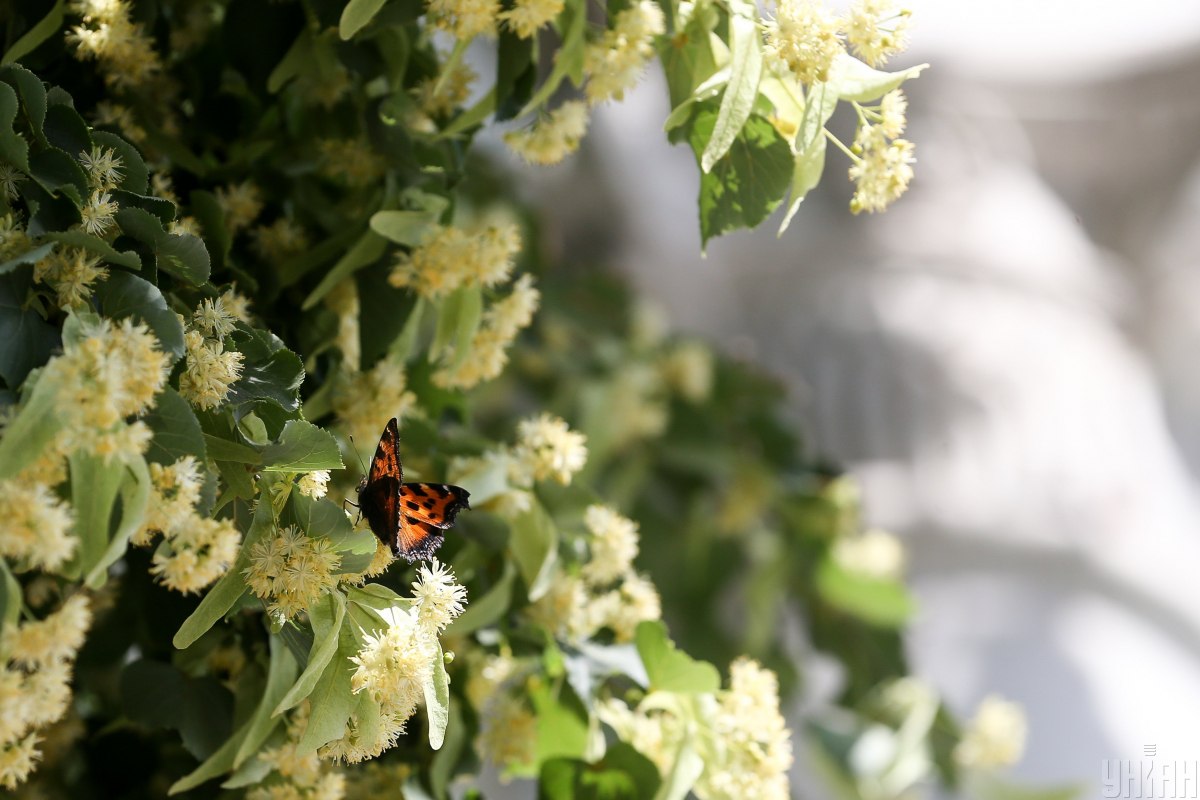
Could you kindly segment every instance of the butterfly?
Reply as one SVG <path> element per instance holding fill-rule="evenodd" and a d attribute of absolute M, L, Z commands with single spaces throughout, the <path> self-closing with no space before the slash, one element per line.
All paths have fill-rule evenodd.
<path fill-rule="evenodd" d="M 357 490 L 360 508 L 375 535 L 398 557 L 402 556 L 410 562 L 430 558 L 444 540 L 443 530 L 453 527 L 458 511 L 469 508 L 469 493 L 461 487 L 437 483 L 402 483 L 402 467 L 398 455 L 398 427 L 396 418 L 392 418 L 384 430 L 367 474 L 360 482 Z"/>

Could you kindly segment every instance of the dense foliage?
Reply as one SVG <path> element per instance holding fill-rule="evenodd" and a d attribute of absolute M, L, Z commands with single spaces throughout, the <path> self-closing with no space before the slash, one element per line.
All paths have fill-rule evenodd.
<path fill-rule="evenodd" d="M 657 52 L 672 93 L 671 138 L 694 147 L 703 176 L 699 205 L 703 238 L 763 221 L 791 190 L 788 217 L 820 177 L 829 140 L 850 155 L 856 210 L 880 210 L 904 191 L 911 174 L 900 74 L 873 69 L 901 47 L 907 14 L 868 0 L 843 19 L 811 3 L 783 4 L 766 23 L 748 3 L 519 0 L 228 2 L 60 1 L 8 9 L 0 79 L 0 361 L 5 423 L 0 441 L 0 784 L 35 796 L 127 797 L 238 792 L 254 798 L 437 797 L 492 767 L 508 778 L 536 778 L 541 797 L 785 797 L 795 747 L 840 797 L 896 798 L 923 782 L 978 782 L 1019 754 L 1024 726 L 1018 708 L 994 699 L 963 736 L 931 688 L 908 675 L 899 631 L 912 611 L 899 543 L 885 532 L 860 530 L 854 483 L 810 463 L 780 417 L 783 395 L 755 370 L 668 335 L 658 318 L 605 278 L 543 262 L 535 219 L 513 204 L 511 180 L 470 153 L 470 136 L 486 122 L 536 118 L 505 140 L 531 163 L 556 162 L 580 144 L 590 105 L 621 97 Z M 412 565 L 394 559 L 345 503 L 389 418 L 399 417 L 405 475 L 467 487 L 472 502 L 433 561 Z M 844 680 L 837 696 L 785 721 L 779 701 L 803 691 L 802 659 L 813 648 L 837 661 Z M 823 129 L 839 100 L 858 114 L 856 142 L 847 148 Z M 468 63 L 494 59 L 495 84 L 472 92 Z"/>

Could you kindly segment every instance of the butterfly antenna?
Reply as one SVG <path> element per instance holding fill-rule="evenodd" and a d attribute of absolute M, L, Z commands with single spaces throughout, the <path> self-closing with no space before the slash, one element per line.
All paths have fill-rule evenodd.
<path fill-rule="evenodd" d="M 352 434 L 349 434 L 348 437 L 359 461 L 361 466 L 363 475 L 367 475 L 367 469 L 364 461 L 362 458 L 361 454 L 358 450 Z"/>

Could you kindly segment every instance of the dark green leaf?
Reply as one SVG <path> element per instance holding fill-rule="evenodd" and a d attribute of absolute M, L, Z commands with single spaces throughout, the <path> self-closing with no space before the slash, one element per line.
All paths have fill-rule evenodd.
<path fill-rule="evenodd" d="M 14 389 L 21 385 L 30 371 L 45 364 L 54 350 L 61 345 L 58 330 L 47 322 L 33 309 L 24 307 L 32 277 L 32 270 L 27 267 L 0 274 L 0 342 L 5 343 L 0 349 L 0 375 L 8 386 Z"/>
<path fill-rule="evenodd" d="M 792 164 L 792 154 L 788 144 L 768 121 L 759 117 L 750 117 L 724 157 L 714 165 L 711 171 L 702 175 L 699 201 L 702 242 L 707 243 L 711 238 L 734 229 L 754 227 L 764 220 L 779 204 L 788 188 Z M 697 155 L 702 154 L 711 137 L 717 116 L 710 108 L 698 113 L 691 126 L 689 140 Z"/>
<path fill-rule="evenodd" d="M 106 240 L 79 230 L 57 231 L 46 233 L 42 239 L 85 250 L 94 254 L 110 263 L 136 270 L 141 269 L 141 260 L 137 253 L 130 251 L 118 252 Z"/>
<path fill-rule="evenodd" d="M 174 389 L 167 387 L 156 399 L 155 407 L 143 418 L 154 434 L 146 455 L 151 462 L 168 465 L 185 456 L 192 455 L 202 464 L 207 458 L 204 435 L 192 408 Z"/>
<path fill-rule="evenodd" d="M 227 400 L 232 405 L 258 400 L 271 400 L 287 411 L 295 411 L 299 405 L 299 388 L 305 377 L 303 365 L 296 354 L 285 348 L 277 338 L 266 332 L 254 331 L 250 339 L 238 342 L 237 349 L 245 355 L 241 378 L 231 387 Z"/>
<path fill-rule="evenodd" d="M 28 123 L 40 141 L 43 137 L 42 130 L 47 109 L 46 90 L 42 81 L 32 72 L 17 64 L 7 64 L 0 68 L 0 80 L 10 85 L 20 97 Z"/>
<path fill-rule="evenodd" d="M 318 285 L 303 302 L 301 310 L 309 310 L 328 294 L 335 286 L 358 270 L 378 260 L 386 250 L 387 240 L 372 230 L 367 230 L 342 258 L 337 261 Z"/>
<path fill-rule="evenodd" d="M 309 696 L 311 710 L 306 727 L 297 744 L 297 755 L 311 753 L 321 746 L 344 735 L 347 722 L 358 701 L 351 688 L 351 675 L 354 667 L 348 659 L 357 653 L 357 643 L 348 626 L 343 625 L 339 631 L 338 648 Z"/>
<path fill-rule="evenodd" d="M 543 763 L 539 783 L 539 799 L 546 800 L 639 800 L 654 797 L 661 784 L 659 773 L 654 763 L 625 742 L 619 742 L 609 747 L 599 762 L 591 764 L 579 759 L 563 758 L 551 759 Z"/>
<path fill-rule="evenodd" d="M 58 32 L 62 25 L 64 0 L 57 0 L 49 11 L 37 24 L 30 28 L 15 42 L 8 49 L 0 63 L 9 64 L 20 60 L 26 55 L 36 50 L 39 46 Z"/>
<path fill-rule="evenodd" d="M 120 692 L 124 712 L 131 719 L 150 728 L 167 728 L 179 731 L 185 747 L 197 758 L 206 758 L 218 749 L 229 735 L 232 722 L 232 694 L 213 677 L 190 678 L 171 665 L 149 660 L 140 660 L 127 665 L 121 673 Z"/>
<path fill-rule="evenodd" d="M 28 172 L 28 145 L 22 137 L 13 130 L 13 124 L 17 116 L 19 106 L 16 92 L 7 84 L 0 84 L 0 158 L 12 164 L 24 172 Z"/>
<path fill-rule="evenodd" d="M 237 442 L 233 442 L 212 434 L 204 433 L 205 441 L 208 456 L 216 460 L 255 465 L 261 463 L 262 457 L 260 452 L 252 448 Z"/>
<path fill-rule="evenodd" d="M 270 665 L 268 670 L 267 681 L 259 703 L 254 713 L 245 725 L 245 734 L 235 756 L 233 766 L 238 767 L 251 757 L 256 754 L 273 730 L 284 721 L 272 713 L 276 705 L 296 679 L 297 665 L 286 645 L 276 636 L 271 636 L 270 641 Z"/>
<path fill-rule="evenodd" d="M 139 195 L 143 195 L 147 192 L 149 184 L 148 170 L 141 156 L 135 147 L 120 136 L 106 131 L 92 131 L 92 139 L 95 144 L 103 148 L 112 149 L 121 159 L 121 179 L 118 183 L 119 189 Z"/>
<path fill-rule="evenodd" d="M 95 295 L 102 315 L 114 319 L 130 318 L 144 323 L 150 328 L 158 339 L 162 350 L 177 359 L 184 354 L 184 332 L 177 315 L 168 307 L 162 294 L 156 286 L 138 276 L 124 272 L 113 272 L 104 282 L 97 287 Z"/>
<path fill-rule="evenodd" d="M 225 224 L 224 215 L 214 193 L 202 190 L 192 191 L 190 197 L 191 211 L 199 223 L 202 235 L 211 259 L 214 270 L 223 269 L 231 246 L 231 237 Z"/>
<path fill-rule="evenodd" d="M 49 147 L 31 154 L 29 158 L 30 175 L 50 194 L 66 194 L 76 205 L 82 205 L 90 195 L 87 176 L 76 160 L 69 154 L 57 148 Z"/>
<path fill-rule="evenodd" d="M 340 469 L 344 467 L 341 459 L 337 440 L 328 432 L 304 420 L 290 420 L 285 425 L 278 442 L 268 445 L 263 453 L 263 469 L 268 471 L 297 472 Z"/>
<path fill-rule="evenodd" d="M 126 190 L 116 189 L 111 192 L 113 200 L 117 201 L 122 208 L 139 208 L 153 214 L 166 226 L 175 220 L 177 212 L 175 204 L 167 200 L 157 197 L 134 193 Z"/>
<path fill-rule="evenodd" d="M 156 246 L 157 266 L 161 269 L 198 287 L 207 281 L 210 275 L 210 260 L 202 239 L 190 234 L 169 235 Z"/>
<path fill-rule="evenodd" d="M 53 243 L 46 243 L 19 254 L 0 264 L 0 275 L 7 274 L 17 267 L 26 264 L 33 265 L 48 255 L 54 248 Z"/>
<path fill-rule="evenodd" d="M 44 127 L 44 134 L 51 145 L 77 158 L 84 153 L 90 153 L 92 141 L 88 126 L 76 111 L 68 105 L 54 104 L 48 106 Z"/>

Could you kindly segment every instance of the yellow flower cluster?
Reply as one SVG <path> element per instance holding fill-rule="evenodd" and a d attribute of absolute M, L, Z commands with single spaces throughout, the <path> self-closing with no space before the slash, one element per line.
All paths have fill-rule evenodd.
<path fill-rule="evenodd" d="M 730 666 L 730 688 L 711 695 L 699 695 L 694 706 L 700 709 L 699 717 L 691 720 L 668 700 L 651 693 L 636 709 L 613 697 L 597 703 L 597 716 L 625 741 L 652 760 L 664 776 L 670 773 L 684 738 L 691 735 L 705 767 L 691 790 L 701 800 L 726 800 L 730 798 L 760 798 L 764 800 L 786 800 L 789 796 L 787 773 L 793 761 L 790 733 L 780 712 L 777 679 L 774 673 L 748 658 L 739 658 Z"/>
<path fill-rule="evenodd" d="M 337 139 L 321 141 L 319 147 L 323 159 L 321 170 L 322 174 L 335 181 L 354 187 L 368 186 L 380 180 L 386 172 L 387 165 L 369 143 L 361 139 Z"/>
<path fill-rule="evenodd" d="M 857 535 L 841 537 L 834 542 L 831 552 L 834 561 L 845 570 L 878 580 L 900 580 L 903 576 L 906 560 L 906 554 L 903 544 L 895 535 L 881 529 L 871 529 Z"/>
<path fill-rule="evenodd" d="M 260 191 L 252 182 L 247 181 L 218 188 L 215 193 L 217 202 L 223 213 L 227 230 L 232 235 L 242 229 L 249 227 L 262 211 L 263 203 Z"/>
<path fill-rule="evenodd" d="M 341 351 L 343 369 L 355 374 L 360 368 L 361 362 L 361 344 L 359 320 L 360 308 L 357 286 L 353 280 L 342 280 L 327 296 L 324 303 L 337 314 L 338 326 L 334 339 L 334 346 Z"/>
<path fill-rule="evenodd" d="M 428 117 L 444 117 L 450 115 L 467 100 L 470 95 L 471 86 L 478 76 L 468 64 L 460 61 L 450 65 L 448 74 L 439 73 L 422 81 L 415 90 L 417 103 L 422 113 Z M 426 125 L 417 125 L 423 129 L 432 130 Z"/>
<path fill-rule="evenodd" d="M 468 353 L 459 361 L 452 348 L 442 359 L 443 365 L 434 373 L 433 380 L 438 386 L 467 389 L 500 375 L 508 361 L 508 349 L 519 332 L 530 324 L 540 299 L 540 293 L 533 286 L 533 276 L 526 274 L 517 280 L 508 296 L 492 304 L 485 313 L 479 328 L 473 336 Z"/>
<path fill-rule="evenodd" d="M 43 378 L 58 381 L 58 408 L 64 420 L 65 435 L 62 443 L 66 452 L 80 449 L 105 458 L 137 456 L 143 453 L 151 437 L 151 430 L 141 421 L 126 424 L 126 418 L 143 413 L 152 406 L 168 377 L 169 359 L 158 347 L 158 341 L 145 325 L 126 319 L 117 323 L 107 320 L 86 324 L 82 340 L 65 342 L 64 353 L 47 364 Z"/>
<path fill-rule="evenodd" d="M 634 570 L 633 561 L 638 551 L 638 532 L 636 523 L 605 506 L 593 505 L 586 508 L 584 521 L 589 534 L 587 538 L 589 557 L 583 562 L 578 577 L 560 569 L 547 593 L 535 603 L 531 610 L 531 618 L 568 641 L 578 641 L 589 638 L 603 628 L 611 629 L 619 642 L 631 641 L 640 622 L 661 619 L 661 600 L 652 582 Z"/>
<path fill-rule="evenodd" d="M 849 171 L 849 178 L 857 184 L 850 206 L 853 213 L 882 211 L 906 191 L 914 175 L 912 165 L 915 161 L 913 142 L 903 139 L 889 140 L 884 123 L 872 125 L 865 121 L 859 127 L 853 148 L 855 159 Z M 894 119 L 891 123 L 891 129 L 895 130 Z"/>
<path fill-rule="evenodd" d="M 265 537 L 250 548 L 249 565 L 245 572 L 248 586 L 255 595 L 267 603 L 268 610 L 272 615 L 285 620 L 293 617 L 336 586 L 341 558 L 327 538 L 310 538 L 304 531 L 288 525 Z M 259 502 L 269 502 L 265 497 Z"/>
<path fill-rule="evenodd" d="M 179 393 L 198 409 L 211 410 L 224 402 L 232 385 L 241 377 L 244 357 L 242 353 L 225 349 L 225 337 L 234 330 L 237 317 L 225 306 L 225 296 L 204 300 L 194 313 L 192 322 L 185 334 L 186 367 L 179 378 Z"/>
<path fill-rule="evenodd" d="M 278 264 L 305 251 L 309 245 L 308 238 L 303 228 L 295 222 L 285 217 L 281 217 L 271 224 L 259 226 L 252 230 L 253 246 L 258 255 L 268 262 Z"/>
<path fill-rule="evenodd" d="M 497 25 L 501 8 L 499 0 L 430 0 L 427 7 L 430 16 L 437 27 L 450 33 L 460 40 L 468 40 L 478 35 L 494 37 L 497 31 Z"/>
<path fill-rule="evenodd" d="M 287 726 L 288 738 L 283 744 L 263 750 L 257 758 L 278 776 L 278 780 L 266 781 L 246 794 L 247 800 L 340 800 L 346 796 L 346 777 L 339 771 L 331 771 L 315 751 L 300 755 L 297 745 L 309 715 L 309 706 L 307 700 L 298 711 L 289 716 Z"/>
<path fill-rule="evenodd" d="M 63 246 L 55 248 L 50 254 L 36 262 L 34 269 L 34 279 L 51 287 L 56 293 L 59 307 L 65 309 L 82 307 L 91 296 L 94 283 L 108 276 L 108 270 L 100 265 L 100 259 L 82 249 Z"/>
<path fill-rule="evenodd" d="M 684 399 L 693 403 L 701 403 L 711 395 L 714 378 L 714 360 L 710 348 L 698 342 L 689 341 L 678 344 L 667 353 L 660 364 L 662 375 L 667 385 Z"/>
<path fill-rule="evenodd" d="M 561 13 L 565 5 L 564 0 L 514 0 L 512 8 L 499 14 L 499 17 L 506 27 L 520 38 L 527 39 L 532 38 L 539 29 L 551 22 Z"/>
<path fill-rule="evenodd" d="M 130 4 L 124 0 L 71 0 L 70 10 L 82 18 L 82 24 L 73 27 L 66 38 L 75 47 L 77 58 L 96 60 L 107 83 L 115 87 L 128 88 L 142 86 L 161 71 L 162 65 L 151 38 L 138 23 L 132 21 Z"/>
<path fill-rule="evenodd" d="M 518 442 L 512 452 L 513 460 L 511 478 L 519 486 L 531 486 L 534 481 L 553 479 L 563 485 L 569 484 L 573 475 L 582 470 L 586 463 L 588 454 L 585 435 L 571 430 L 565 421 L 547 412 L 537 416 L 521 421 L 517 430 Z"/>
<path fill-rule="evenodd" d="M 0 481 L 0 518 L 5 522 L 0 528 L 0 554 L 20 565 L 52 572 L 57 570 L 71 558 L 77 548 L 77 539 L 72 535 L 73 515 L 71 508 L 41 483 L 26 484 L 18 481 Z"/>
<path fill-rule="evenodd" d="M 513 266 L 513 259 L 521 248 L 520 233 L 515 225 L 488 225 L 472 232 L 451 226 L 439 227 L 419 246 L 399 256 L 389 278 L 391 285 L 400 288 L 410 288 L 429 299 L 440 298 L 462 286 L 496 286 L 508 280 Z"/>
<path fill-rule="evenodd" d="M 846 52 L 847 45 L 862 60 L 872 66 L 880 66 L 907 46 L 906 33 L 911 12 L 906 9 L 896 9 L 892 0 L 854 0 L 844 17 L 826 8 L 821 0 L 779 0 L 774 18 L 766 22 L 767 52 L 783 61 L 799 80 L 808 85 L 828 80 L 829 72 L 837 58 Z"/>
<path fill-rule="evenodd" d="M 953 752 L 955 761 L 962 766 L 977 769 L 993 769 L 1014 764 L 1019 761 L 1024 751 L 1027 734 L 1027 723 L 1024 711 L 1020 705 L 997 696 L 992 695 L 984 698 L 973 717 L 965 728 L 963 736 Z"/>
<path fill-rule="evenodd" d="M 403 364 L 392 358 L 383 358 L 368 372 L 352 372 L 336 388 L 333 400 L 333 408 L 348 432 L 362 442 L 374 442 L 391 417 L 396 417 L 400 422 L 417 411 L 417 398 L 407 387 L 407 378 Z"/>
<path fill-rule="evenodd" d="M 345 736 L 325 747 L 321 753 L 327 757 L 354 763 L 377 756 L 394 744 L 423 698 L 423 687 L 430 681 L 439 649 L 438 636 L 450 622 L 462 613 L 466 600 L 466 589 L 457 583 L 452 573 L 435 558 L 418 569 L 418 579 L 413 584 L 413 601 L 410 607 L 393 606 L 380 612 L 388 627 L 364 634 L 362 648 L 350 659 L 356 667 L 350 681 L 354 693 L 365 692 L 379 707 L 381 720 L 370 738 L 353 718 Z"/>
<path fill-rule="evenodd" d="M 584 69 L 588 77 L 584 92 L 592 106 L 611 99 L 622 100 L 625 92 L 638 83 L 647 63 L 654 53 L 654 39 L 665 32 L 664 16 L 658 5 L 651 0 L 639 0 L 617 14 L 613 27 L 605 31 L 600 40 L 589 44 L 585 50 Z"/>
<path fill-rule="evenodd" d="M 577 149 L 587 130 L 589 119 L 587 105 L 580 101 L 568 101 L 539 119 L 528 128 L 507 132 L 503 140 L 513 151 L 530 164 L 548 165 L 557 164 Z"/>
<path fill-rule="evenodd" d="M 86 596 L 77 593 L 67 600 L 58 611 L 41 620 L 6 627 L 0 640 L 0 647 L 5 663 L 0 672 L 0 773 L 0 786 L 12 791 L 29 776 L 41 754 L 37 748 L 40 739 L 39 729 L 59 720 L 67 711 L 71 698 L 70 682 L 73 662 L 91 623 L 91 614 Z"/>

